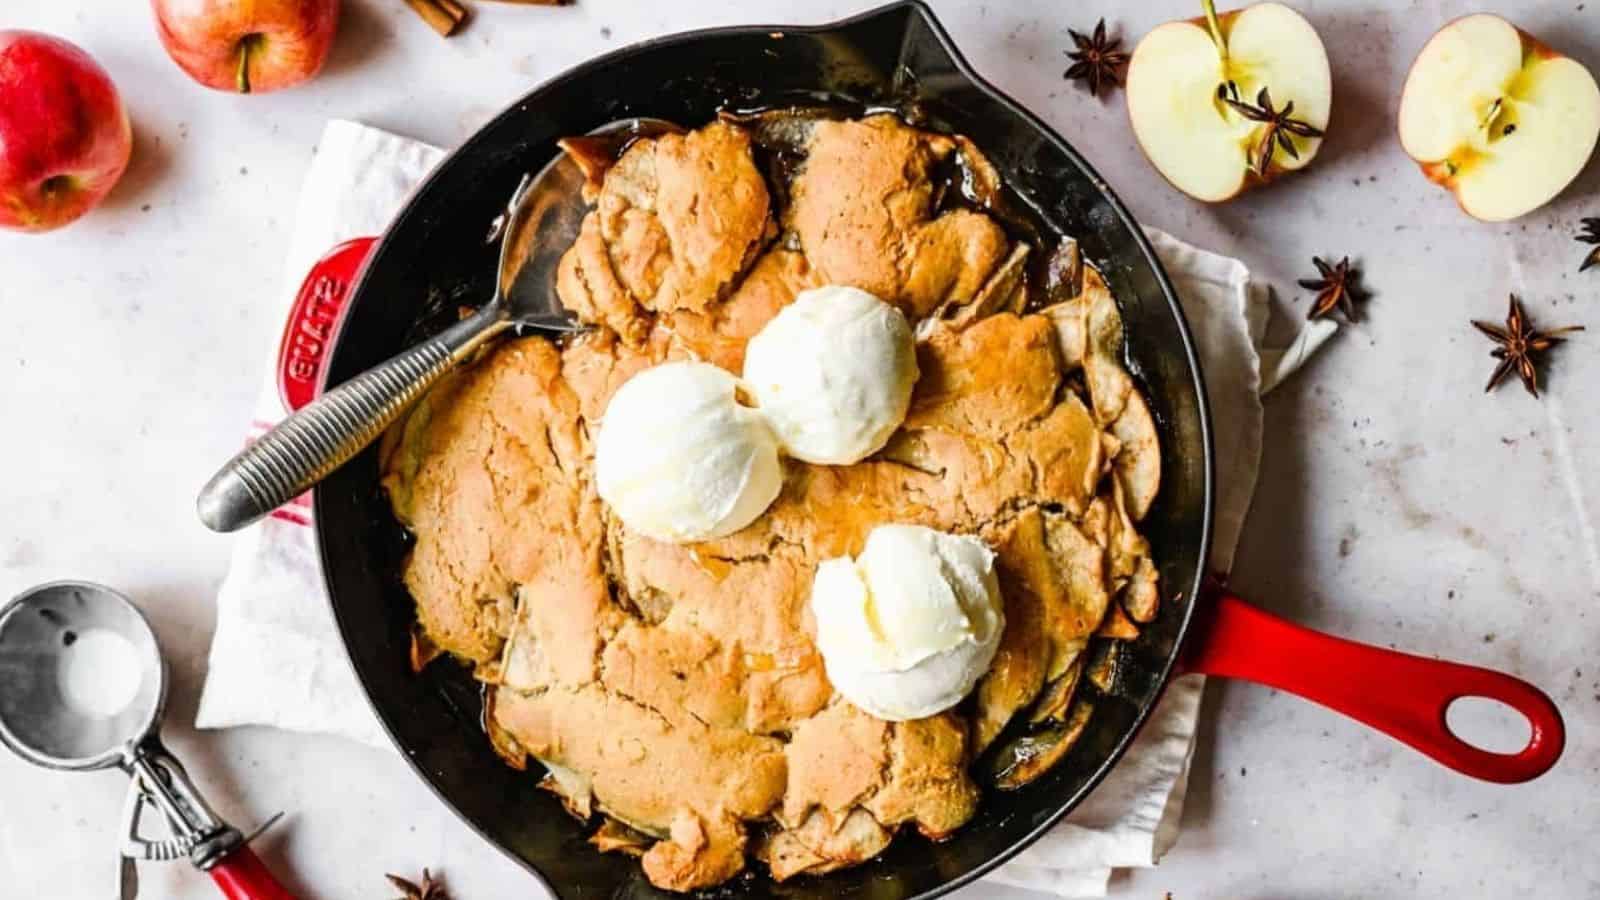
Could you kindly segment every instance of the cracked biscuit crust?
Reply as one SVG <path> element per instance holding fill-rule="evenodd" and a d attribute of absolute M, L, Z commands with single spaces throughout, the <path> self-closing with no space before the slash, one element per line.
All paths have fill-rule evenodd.
<path fill-rule="evenodd" d="M 824 281 L 860 287 L 900 307 L 913 321 L 925 316 L 946 301 L 971 301 L 1011 247 L 1002 229 L 985 215 L 965 209 L 937 211 L 934 171 L 959 150 L 956 139 L 907 127 L 891 115 L 878 115 L 859 120 L 818 122 L 808 143 L 806 160 L 793 185 L 785 222 Z"/>
<path fill-rule="evenodd" d="M 749 134 L 733 125 L 716 123 L 696 131 L 634 142 L 607 173 L 594 208 L 581 222 L 579 238 L 558 266 L 557 289 L 561 301 L 586 321 L 604 324 L 631 344 L 645 340 L 654 314 L 706 313 L 754 258 L 770 229 L 767 189 L 752 159 Z"/>
<path fill-rule="evenodd" d="M 935 210 L 934 170 L 967 144 L 875 117 L 815 125 L 788 209 L 772 211 L 745 131 L 728 123 L 634 144 L 605 175 L 594 209 L 560 269 L 561 300 L 598 327 L 560 347 L 540 337 L 508 342 L 428 396 L 385 442 L 383 479 L 398 518 L 417 538 L 404 572 L 424 635 L 492 684 L 490 738 L 511 764 L 534 756 L 551 772 L 545 781 L 577 815 L 605 814 L 596 845 L 638 855 L 652 884 L 679 891 L 720 884 L 757 856 L 778 879 L 857 864 L 879 853 L 903 827 L 941 838 L 972 818 L 980 798 L 970 763 L 1039 697 L 1039 721 L 1065 715 L 1085 643 L 1123 603 L 1127 628 L 1154 615 L 1154 568 L 1135 524 L 1154 493 L 1159 462 L 1147 408 L 1114 357 L 1122 339 L 1110 295 L 1094 276 L 1079 299 L 1033 314 L 981 298 L 1019 290 L 1016 250 L 995 223 L 977 212 Z M 907 421 L 880 453 L 851 467 L 786 462 L 784 490 L 762 518 L 734 535 L 694 545 L 663 544 L 632 533 L 597 500 L 592 483 L 592 438 L 612 393 L 641 369 L 671 359 L 701 359 L 738 373 L 746 341 L 802 290 L 830 282 L 855 284 L 892 300 L 921 322 L 918 382 Z M 870 529 L 894 521 L 980 535 L 997 551 L 1008 625 L 994 664 L 968 704 L 934 717 L 895 724 L 873 718 L 834 694 L 813 641 L 807 598 L 818 562 L 859 551 Z"/>

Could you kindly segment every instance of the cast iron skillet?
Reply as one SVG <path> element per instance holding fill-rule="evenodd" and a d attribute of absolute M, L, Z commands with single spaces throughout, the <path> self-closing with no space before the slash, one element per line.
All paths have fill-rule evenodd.
<path fill-rule="evenodd" d="M 693 125 L 710 120 L 721 107 L 755 107 L 792 101 L 798 96 L 845 96 L 868 105 L 918 103 L 929 125 L 970 135 L 1047 222 L 1079 239 L 1085 256 L 1100 267 L 1122 308 L 1131 359 L 1156 414 L 1163 453 L 1162 491 L 1145 524 L 1165 590 L 1161 615 L 1129 649 L 1116 699 L 1098 704 L 1087 735 L 1055 769 L 1021 791 L 988 792 L 975 819 L 942 844 L 905 835 L 871 864 L 821 877 L 802 877 L 781 885 L 753 873 L 713 893 L 729 897 L 929 898 L 968 883 L 1026 846 L 1083 799 L 1116 763 L 1174 673 L 1200 671 L 1246 677 L 1303 694 L 1378 727 L 1469 775 L 1507 782 L 1531 779 L 1553 765 L 1564 743 L 1560 716 L 1543 693 L 1509 676 L 1355 645 L 1289 625 L 1204 584 L 1213 491 L 1212 447 L 1205 394 L 1193 345 L 1172 288 L 1138 226 L 1100 177 L 1059 135 L 972 72 L 929 10 L 919 2 L 901 2 L 829 26 L 715 28 L 647 42 L 600 57 L 540 86 L 484 127 L 438 167 L 376 245 L 352 294 L 323 379 L 338 384 L 402 349 L 409 335 L 463 303 L 478 303 L 490 295 L 496 251 L 484 234 L 521 176 L 552 156 L 556 140 L 625 116 L 653 116 Z M 413 604 L 397 578 L 406 543 L 378 488 L 377 453 L 369 448 L 315 490 L 317 533 L 335 614 L 353 665 L 382 723 L 424 780 L 469 824 L 568 898 L 658 896 L 631 859 L 598 854 L 552 795 L 535 789 L 536 774 L 512 772 L 494 755 L 481 731 L 479 689 L 463 669 L 441 662 L 414 676 L 406 663 Z M 1484 695 L 1515 706 L 1533 725 L 1532 740 L 1520 754 L 1489 754 L 1457 740 L 1443 727 L 1444 707 L 1462 695 Z"/>

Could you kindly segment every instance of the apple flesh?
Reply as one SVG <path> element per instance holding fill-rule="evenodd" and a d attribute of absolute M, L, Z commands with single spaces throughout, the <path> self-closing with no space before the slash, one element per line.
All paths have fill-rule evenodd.
<path fill-rule="evenodd" d="M 339 18 L 340 0 L 152 0 L 159 37 L 168 54 L 192 79 L 214 89 L 244 93 L 261 93 L 289 87 L 311 79 L 321 68 L 333 43 Z"/>
<path fill-rule="evenodd" d="M 1523 215 L 1549 202 L 1581 172 L 1600 138 L 1600 88 L 1588 70 L 1495 15 L 1475 14 L 1450 22 L 1428 41 L 1413 64 L 1402 93 L 1397 123 L 1401 144 L 1429 178 L 1452 192 L 1465 212 L 1483 221 L 1503 221 Z"/>
<path fill-rule="evenodd" d="M 129 119 L 117 89 L 106 71 L 86 52 L 64 40 L 36 32 L 0 30 L 0 227 L 28 232 L 50 231 L 75 220 L 100 203 L 125 171 L 131 155 L 132 135 Z"/>
<path fill-rule="evenodd" d="M 1252 155 L 1266 125 L 1244 118 L 1217 98 L 1218 87 L 1233 81 L 1241 98 L 1252 102 L 1261 88 L 1268 87 L 1276 109 L 1294 102 L 1293 118 L 1325 130 L 1333 104 L 1331 73 L 1324 45 L 1311 24 L 1295 10 L 1277 3 L 1263 3 L 1217 16 L 1221 47 L 1204 18 L 1161 24 L 1140 41 L 1130 60 L 1125 87 L 1131 125 L 1141 149 L 1160 173 L 1177 189 L 1204 202 L 1219 202 L 1309 164 L 1320 147 L 1321 139 L 1292 136 L 1298 159 L 1278 149 L 1264 178 L 1252 171 Z"/>

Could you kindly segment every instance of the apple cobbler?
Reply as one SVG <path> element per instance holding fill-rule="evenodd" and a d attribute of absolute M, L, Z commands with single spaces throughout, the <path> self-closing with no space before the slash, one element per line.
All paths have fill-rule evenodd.
<path fill-rule="evenodd" d="M 499 755 L 519 769 L 531 759 L 600 849 L 638 855 L 651 883 L 678 891 L 719 884 L 759 858 L 777 880 L 868 861 L 905 826 L 938 840 L 973 817 L 982 787 L 1018 788 L 1066 756 L 1091 716 L 1096 649 L 1134 637 L 1158 612 L 1157 574 L 1139 526 L 1158 490 L 1160 458 L 1152 415 L 1124 366 L 1118 308 L 1095 269 L 1077 264 L 1074 245 L 1022 241 L 987 209 L 1001 191 L 997 173 L 970 142 L 876 115 L 861 119 L 725 119 L 690 132 L 637 140 L 613 160 L 589 161 L 593 207 L 559 269 L 559 298 L 593 328 L 563 343 L 532 336 L 504 345 L 427 396 L 384 443 L 384 481 L 395 513 L 416 539 L 403 571 L 419 620 L 413 664 L 448 652 L 486 684 L 488 734 Z M 917 381 L 905 421 L 880 451 L 855 465 L 821 466 L 786 459 L 780 495 L 755 522 L 728 536 L 693 544 L 664 543 L 629 531 L 595 493 L 593 436 L 611 395 L 633 375 L 662 361 L 696 359 L 739 373 L 747 341 L 803 290 L 831 284 L 861 287 L 899 308 L 916 328 Z M 859 553 L 869 530 L 900 522 L 981 538 L 995 553 L 1006 624 L 990 669 L 962 704 L 929 718 L 880 721 L 838 696 L 825 675 L 807 599 L 820 561 Z"/>

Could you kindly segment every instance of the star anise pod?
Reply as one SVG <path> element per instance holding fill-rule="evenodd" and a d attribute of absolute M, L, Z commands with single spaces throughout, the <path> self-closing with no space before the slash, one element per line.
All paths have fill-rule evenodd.
<path fill-rule="evenodd" d="M 1580 266 L 1580 272 L 1585 271 L 1592 267 L 1600 266 L 1600 216 L 1581 219 L 1582 231 L 1575 240 L 1595 246 L 1589 252 Z"/>
<path fill-rule="evenodd" d="M 433 880 L 430 871 L 424 867 L 421 883 L 416 883 L 392 874 L 386 874 L 386 878 L 396 889 L 402 891 L 402 896 L 397 900 L 451 900 L 440 882 Z"/>
<path fill-rule="evenodd" d="M 1236 82 L 1229 81 L 1219 86 L 1217 93 L 1218 98 L 1246 119 L 1267 124 L 1253 154 L 1254 160 L 1252 167 L 1258 176 L 1265 178 L 1276 149 L 1280 148 L 1292 158 L 1299 159 L 1299 153 L 1290 136 L 1294 135 L 1306 138 L 1321 138 L 1325 132 L 1307 123 L 1293 118 L 1294 102 L 1290 101 L 1281 109 L 1275 109 L 1267 87 L 1262 86 L 1253 105 L 1241 100 Z"/>
<path fill-rule="evenodd" d="M 1105 21 L 1102 17 L 1089 37 L 1069 28 L 1069 34 L 1078 48 L 1074 51 L 1068 51 L 1067 55 L 1074 63 L 1063 73 L 1066 80 L 1084 80 L 1093 96 L 1100 97 L 1102 85 L 1120 85 L 1119 69 L 1129 61 L 1129 54 L 1119 50 L 1121 40 L 1107 40 Z"/>
<path fill-rule="evenodd" d="M 1510 298 L 1509 310 L 1504 326 L 1474 320 L 1471 324 L 1499 346 L 1490 354 L 1500 361 L 1494 370 L 1485 388 L 1485 392 L 1492 391 L 1514 370 L 1531 396 L 1538 397 L 1537 371 L 1534 358 L 1565 340 L 1561 335 L 1584 330 L 1583 326 L 1570 326 L 1547 331 L 1537 331 L 1529 325 L 1519 299 L 1513 294 Z"/>
<path fill-rule="evenodd" d="M 1331 264 L 1319 257 L 1312 258 L 1321 278 L 1299 280 L 1298 284 L 1304 289 L 1318 291 L 1307 318 L 1314 319 L 1324 317 L 1337 310 L 1342 311 L 1348 321 L 1354 322 L 1359 319 L 1353 302 L 1360 298 L 1358 284 L 1360 270 L 1351 267 L 1348 257 L 1344 257 L 1336 264 Z"/>

